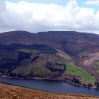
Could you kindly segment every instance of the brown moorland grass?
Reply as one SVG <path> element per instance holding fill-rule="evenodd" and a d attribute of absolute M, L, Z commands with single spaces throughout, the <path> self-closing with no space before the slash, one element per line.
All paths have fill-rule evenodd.
<path fill-rule="evenodd" d="M 8 85 L 0 83 L 0 99 L 99 99 L 99 97 L 92 96 L 82 95 L 68 94 L 63 94 L 51 93 L 37 90 L 33 89 L 25 88 L 16 86 Z"/>

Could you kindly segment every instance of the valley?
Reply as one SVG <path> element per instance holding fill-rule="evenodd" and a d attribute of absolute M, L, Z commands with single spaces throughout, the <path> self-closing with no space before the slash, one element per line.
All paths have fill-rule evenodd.
<path fill-rule="evenodd" d="M 1 76 L 4 76 L 16 78 L 24 78 L 39 79 L 58 80 L 66 81 L 74 84 L 79 85 L 86 87 L 99 88 L 99 63 L 98 65 L 99 59 L 99 45 L 98 47 L 99 39 L 99 35 L 88 33 L 81 33 L 73 31 L 54 31 L 35 33 L 31 33 L 24 31 L 10 31 L 12 32 L 1 33 L 0 36 L 0 72 Z"/>

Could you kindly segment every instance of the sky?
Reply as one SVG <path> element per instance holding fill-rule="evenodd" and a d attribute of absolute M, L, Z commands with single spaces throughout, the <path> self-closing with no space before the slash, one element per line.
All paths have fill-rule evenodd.
<path fill-rule="evenodd" d="M 0 33 L 8 31 L 17 30 L 21 30 L 28 31 L 34 33 L 45 31 L 73 31 L 84 32 L 95 33 L 99 34 L 99 0 L 0 0 Z"/>

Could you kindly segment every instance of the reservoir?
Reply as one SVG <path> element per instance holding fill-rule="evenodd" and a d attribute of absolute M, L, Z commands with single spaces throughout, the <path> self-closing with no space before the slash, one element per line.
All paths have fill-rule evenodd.
<path fill-rule="evenodd" d="M 60 81 L 56 81 L 42 80 L 38 80 L 24 79 L 16 79 L 4 78 L 0 77 L 0 82 L 11 84 L 15 85 L 22 86 L 30 88 L 32 88 L 45 91 L 59 93 L 74 94 L 74 93 L 77 94 L 85 94 L 90 95 L 99 96 L 99 90 L 95 89 L 91 89 L 78 86 L 70 84 L 66 82 Z"/>

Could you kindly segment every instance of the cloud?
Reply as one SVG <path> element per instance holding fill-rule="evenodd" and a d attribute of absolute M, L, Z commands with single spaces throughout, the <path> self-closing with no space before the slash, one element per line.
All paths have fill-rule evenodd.
<path fill-rule="evenodd" d="M 5 0 L 0 0 L 0 12 L 5 10 L 6 8 L 6 4 Z"/>
<path fill-rule="evenodd" d="M 89 0 L 84 4 L 93 5 L 97 5 L 95 6 L 99 5 L 99 0 Z"/>
<path fill-rule="evenodd" d="M 65 31 L 66 30 L 71 30 L 87 32 L 92 32 L 99 33 L 99 27 L 98 29 L 99 23 L 99 12 L 98 10 L 95 14 L 93 8 L 85 8 L 79 7 L 76 1 L 77 0 L 70 0 L 66 6 L 61 6 L 51 3 L 53 4 L 45 4 L 29 3 L 25 1 L 21 1 L 17 3 L 14 3 L 8 2 L 4 0 L 0 0 L 0 6 L 2 10 L 0 10 L 0 32 L 4 31 L 13 30 L 25 30 L 31 32 L 49 31 L 61 30 Z M 1 6 L 2 4 L 2 8 Z"/>
<path fill-rule="evenodd" d="M 3 15 L 6 10 L 6 4 L 5 0 L 0 0 L 0 32 L 5 31 L 5 29 L 6 25 L 4 20 Z M 8 26 L 7 25 L 7 27 L 8 27 Z"/>

